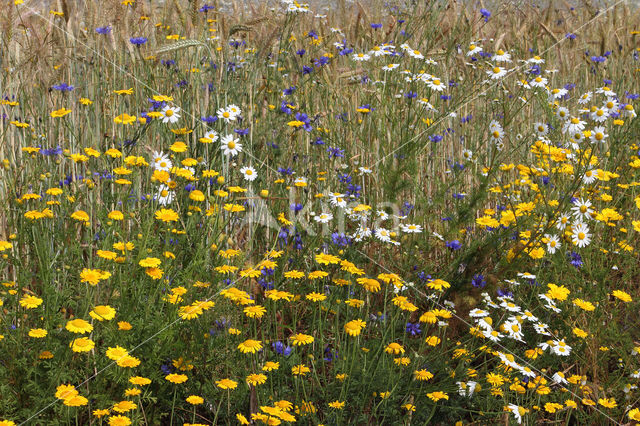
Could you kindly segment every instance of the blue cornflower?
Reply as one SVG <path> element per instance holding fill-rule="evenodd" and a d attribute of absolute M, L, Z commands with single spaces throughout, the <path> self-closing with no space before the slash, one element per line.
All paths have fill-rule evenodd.
<path fill-rule="evenodd" d="M 297 213 L 303 209 L 303 205 L 299 203 L 292 203 L 290 206 L 290 210 L 291 210 L 295 213 Z"/>
<path fill-rule="evenodd" d="M 447 241 L 445 244 L 445 246 L 455 251 L 461 248 L 461 243 L 457 240 L 453 240 L 451 241 Z"/>
<path fill-rule="evenodd" d="M 245 128 L 247 129 L 234 129 L 234 132 L 239 135 L 242 136 L 248 135 L 249 133 L 249 128 Z"/>
<path fill-rule="evenodd" d="M 370 24 L 370 25 L 372 29 L 377 29 L 382 28 L 382 24 L 380 23 L 374 23 Z"/>
<path fill-rule="evenodd" d="M 416 323 L 407 322 L 406 324 L 405 331 L 412 336 L 415 336 L 421 333 L 420 325 L 417 321 Z"/>
<path fill-rule="evenodd" d="M 500 288 L 500 289 L 497 290 L 497 296 L 500 297 L 506 297 L 513 298 L 513 293 L 510 291 L 509 290 Z"/>
<path fill-rule="evenodd" d="M 443 137 L 440 135 L 430 135 L 429 138 L 430 141 L 436 143 L 442 141 Z"/>
<path fill-rule="evenodd" d="M 475 274 L 472 279 L 472 283 L 471 281 L 472 286 L 477 288 L 481 288 L 485 287 L 486 283 L 486 281 L 483 276 L 484 275 L 479 274 Z"/>
<path fill-rule="evenodd" d="M 464 198 L 466 194 L 462 193 L 453 193 L 452 195 L 454 199 L 462 199 Z"/>
<path fill-rule="evenodd" d="M 210 10 L 214 10 L 215 8 L 214 6 L 205 4 L 199 10 L 199 12 L 203 12 L 205 13 L 209 11 Z"/>
<path fill-rule="evenodd" d="M 288 88 L 283 90 L 283 96 L 285 96 L 293 94 L 295 92 L 296 88 L 295 86 L 291 86 Z"/>
<path fill-rule="evenodd" d="M 162 60 L 161 63 L 164 66 L 168 68 L 176 64 L 175 60 L 171 59 L 168 60 Z"/>
<path fill-rule="evenodd" d="M 139 46 L 146 43 L 148 39 L 145 37 L 132 37 L 134 38 L 130 38 L 130 42 L 135 45 Z"/>
<path fill-rule="evenodd" d="M 201 120 L 204 122 L 208 124 L 212 124 L 216 122 L 218 119 L 218 117 L 216 116 L 209 116 L 205 117 L 201 117 Z"/>
<path fill-rule="evenodd" d="M 596 63 L 602 63 L 606 61 L 606 57 L 604 56 L 591 56 L 591 60 Z"/>
<path fill-rule="evenodd" d="M 276 170 L 283 175 L 291 175 L 294 173 L 292 169 L 288 167 L 289 168 L 284 168 L 280 167 Z"/>
<path fill-rule="evenodd" d="M 313 70 L 313 68 L 305 65 L 305 66 L 302 67 L 302 74 L 305 75 L 310 74 Z"/>
<path fill-rule="evenodd" d="M 305 49 L 301 49 L 297 51 L 296 54 L 300 56 L 301 58 L 306 52 L 306 50 Z"/>
<path fill-rule="evenodd" d="M 576 38 L 576 34 L 572 33 L 568 33 L 564 36 L 568 39 L 571 40 L 575 40 Z"/>
<path fill-rule="evenodd" d="M 417 93 L 412 91 L 410 91 L 404 94 L 406 95 L 403 95 L 409 99 L 412 99 L 417 97 Z"/>
<path fill-rule="evenodd" d="M 351 244 L 351 238 L 343 233 L 339 233 L 335 232 L 331 234 L 332 242 L 332 243 L 340 247 L 345 247 Z"/>
<path fill-rule="evenodd" d="M 484 20 L 486 23 L 491 15 L 491 12 L 486 9 L 482 8 L 480 10 L 481 15 L 484 17 Z"/>
<path fill-rule="evenodd" d="M 324 56 L 322 56 L 314 61 L 314 65 L 317 67 L 321 67 L 328 64 L 330 61 L 328 57 Z"/>
<path fill-rule="evenodd" d="M 109 26 L 105 26 L 103 27 L 99 27 L 95 29 L 96 33 L 101 34 L 109 34 L 111 31 L 111 27 Z"/>
<path fill-rule="evenodd" d="M 65 83 L 60 83 L 60 84 L 52 86 L 52 89 L 57 90 L 63 92 L 69 92 L 74 90 L 74 86 L 71 86 Z"/>
<path fill-rule="evenodd" d="M 63 153 L 63 149 L 62 148 L 58 146 L 59 147 L 46 149 L 41 149 L 40 152 L 42 155 L 49 156 L 54 156 L 59 155 Z"/>
<path fill-rule="evenodd" d="M 329 154 L 329 158 L 344 158 L 344 150 L 339 148 L 340 147 L 329 147 L 328 146 L 327 151 Z"/>
<path fill-rule="evenodd" d="M 572 252 L 569 254 L 571 266 L 572 265 L 577 268 L 581 268 L 583 266 L 583 262 L 581 256 L 576 252 Z"/>

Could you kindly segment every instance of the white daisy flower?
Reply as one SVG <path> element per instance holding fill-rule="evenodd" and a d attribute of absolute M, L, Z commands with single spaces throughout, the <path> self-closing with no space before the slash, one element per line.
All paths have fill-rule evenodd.
<path fill-rule="evenodd" d="M 205 143 L 212 143 L 217 141 L 219 137 L 218 133 L 214 130 L 210 130 L 201 138 L 199 140 L 200 142 Z"/>
<path fill-rule="evenodd" d="M 258 177 L 255 169 L 251 166 L 246 166 L 242 168 L 241 167 L 240 171 L 243 175 L 244 179 L 247 181 L 253 181 Z"/>
<path fill-rule="evenodd" d="M 333 220 L 333 215 L 330 213 L 322 213 L 313 217 L 316 222 L 325 224 L 329 222 L 332 218 Z"/>
<path fill-rule="evenodd" d="M 218 118 L 224 120 L 226 124 L 227 123 L 234 121 L 237 119 L 237 115 L 236 115 L 227 108 L 221 108 L 217 111 L 216 115 L 217 113 Z"/>
<path fill-rule="evenodd" d="M 493 56 L 490 60 L 497 62 L 511 62 L 511 55 L 507 52 L 506 52 L 501 49 L 499 49 Z"/>
<path fill-rule="evenodd" d="M 537 77 L 530 81 L 529 83 L 531 87 L 534 87 L 545 88 L 548 82 L 547 78 L 539 76 L 537 76 Z"/>
<path fill-rule="evenodd" d="M 589 226 L 583 223 L 580 223 L 573 226 L 571 239 L 573 244 L 581 248 L 589 245 L 591 241 L 591 236 L 589 232 Z"/>
<path fill-rule="evenodd" d="M 153 167 L 157 170 L 166 171 L 170 171 L 173 165 L 168 155 L 161 152 L 154 151 L 152 158 L 152 163 Z"/>
<path fill-rule="evenodd" d="M 420 225 L 414 224 L 401 224 L 400 227 L 403 232 L 408 233 L 421 233 L 423 229 Z"/>
<path fill-rule="evenodd" d="M 234 137 L 235 136 L 230 134 L 225 136 L 221 139 L 221 148 L 224 155 L 229 155 L 233 157 L 242 152 L 242 145 L 240 144 L 238 139 Z"/>
<path fill-rule="evenodd" d="M 488 76 L 492 79 L 496 80 L 501 78 L 505 76 L 508 72 L 506 68 L 498 67 L 500 66 L 496 66 L 491 69 L 487 71 L 486 72 Z"/>
<path fill-rule="evenodd" d="M 168 105 L 163 108 L 161 112 L 163 115 L 162 122 L 165 123 L 176 123 L 179 119 L 181 116 L 177 113 L 181 110 L 180 109 L 179 107 L 173 107 Z"/>
<path fill-rule="evenodd" d="M 594 128 L 591 132 L 591 136 L 590 138 L 592 143 L 604 143 L 608 137 L 608 134 L 605 133 L 605 129 L 603 126 L 599 126 Z"/>
<path fill-rule="evenodd" d="M 391 242 L 391 240 L 390 231 L 384 228 L 379 228 L 375 230 L 374 236 L 378 239 L 383 242 Z"/>
<path fill-rule="evenodd" d="M 554 254 L 558 248 L 560 248 L 561 245 L 559 237 L 556 235 L 545 234 L 544 239 L 545 237 L 547 251 L 551 254 Z"/>
<path fill-rule="evenodd" d="M 445 87 L 444 83 L 439 79 L 437 78 L 433 78 L 426 83 L 428 87 L 432 90 L 437 91 L 443 91 Z"/>
<path fill-rule="evenodd" d="M 158 191 L 154 198 L 160 205 L 165 206 L 171 203 L 175 197 L 175 193 L 170 190 L 169 186 L 162 184 L 158 189 Z"/>
<path fill-rule="evenodd" d="M 582 105 L 587 104 L 591 101 L 592 97 L 592 93 L 590 90 L 582 95 L 581 96 L 578 100 L 578 104 Z"/>
<path fill-rule="evenodd" d="M 472 56 L 475 54 L 482 52 L 483 48 L 479 46 L 474 43 L 471 43 L 469 47 L 466 54 L 468 56 Z"/>

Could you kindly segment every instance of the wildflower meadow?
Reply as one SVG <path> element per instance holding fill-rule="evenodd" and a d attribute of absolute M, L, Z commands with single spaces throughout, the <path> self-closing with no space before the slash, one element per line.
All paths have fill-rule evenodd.
<path fill-rule="evenodd" d="M 636 112 L 640 95 L 640 7 L 631 1 L 511 2 L 376 0 L 297 1 L 109 0 L 0 0 L 0 425 L 153 425 L 282 424 L 327 425 L 634 424 L 640 421 L 640 127 Z"/>

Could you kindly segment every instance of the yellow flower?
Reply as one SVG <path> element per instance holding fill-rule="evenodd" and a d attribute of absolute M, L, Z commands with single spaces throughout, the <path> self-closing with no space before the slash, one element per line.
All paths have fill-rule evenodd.
<path fill-rule="evenodd" d="M 125 356 L 116 360 L 116 364 L 121 367 L 126 368 L 134 368 L 138 366 L 141 362 L 140 360 L 132 356 L 128 355 Z"/>
<path fill-rule="evenodd" d="M 300 333 L 291 336 L 290 339 L 292 339 L 294 347 L 295 346 L 305 345 L 308 344 L 313 343 L 314 339 L 314 337 L 313 336 Z"/>
<path fill-rule="evenodd" d="M 106 356 L 110 359 L 114 361 L 115 361 L 128 355 L 128 350 L 119 346 L 115 346 L 117 347 L 109 347 L 106 352 Z M 131 382 L 135 385 L 136 383 Z"/>
<path fill-rule="evenodd" d="M 570 294 L 570 290 L 563 286 L 558 286 L 552 283 L 550 283 L 547 285 L 549 289 L 545 295 L 551 299 L 556 299 L 560 301 L 566 300 L 568 295 Z"/>
<path fill-rule="evenodd" d="M 186 398 L 186 402 L 190 403 L 188 404 L 197 405 L 201 404 L 205 401 L 204 400 L 202 397 L 194 395 L 190 395 L 190 396 Z"/>
<path fill-rule="evenodd" d="M 57 110 L 52 111 L 50 115 L 52 116 L 50 117 L 56 118 L 63 117 L 68 114 L 73 110 L 69 109 L 65 109 L 64 107 Z"/>
<path fill-rule="evenodd" d="M 142 391 L 140 389 L 136 388 L 130 388 L 125 390 L 125 396 L 129 396 L 128 397 L 140 395 Z"/>
<path fill-rule="evenodd" d="M 321 253 L 320 254 L 316 254 L 315 259 L 318 263 L 326 265 L 339 263 L 341 259 L 338 257 L 333 255 Z"/>
<path fill-rule="evenodd" d="M 128 322 L 124 321 L 120 321 L 119 323 L 118 321 L 118 329 L 123 331 L 127 331 L 132 329 L 132 325 Z"/>
<path fill-rule="evenodd" d="M 89 333 L 93 330 L 93 326 L 86 321 L 82 319 L 77 318 L 66 323 L 66 329 L 71 332 L 80 334 Z"/>
<path fill-rule="evenodd" d="M 113 409 L 115 411 L 119 413 L 122 413 L 137 409 L 137 404 L 131 401 L 125 400 L 114 404 Z"/>
<path fill-rule="evenodd" d="M 215 382 L 218 387 L 222 389 L 229 390 L 235 389 L 237 386 L 237 382 L 234 381 L 230 379 L 224 379 L 218 380 Z"/>
<path fill-rule="evenodd" d="M 81 282 L 85 283 L 89 283 L 89 284 L 94 286 L 98 284 L 100 280 L 108 279 L 111 275 L 111 273 L 97 269 L 90 269 L 84 268 L 80 275 Z"/>
<path fill-rule="evenodd" d="M 263 347 L 260 341 L 251 339 L 248 339 L 238 345 L 238 348 L 241 352 L 246 353 L 256 353 L 262 349 Z"/>
<path fill-rule="evenodd" d="M 42 304 L 43 300 L 43 299 L 37 297 L 32 295 L 25 295 L 19 302 L 21 306 L 27 309 L 32 309 L 36 308 Z"/>
<path fill-rule="evenodd" d="M 115 117 L 114 120 L 115 123 L 120 124 L 129 125 L 135 123 L 136 119 L 137 119 L 136 116 L 131 116 L 125 113 Z"/>
<path fill-rule="evenodd" d="M 436 290 L 441 291 L 450 287 L 449 283 L 443 280 L 439 279 L 435 279 L 428 282 L 427 285 L 430 288 Z"/>
<path fill-rule="evenodd" d="M 434 377 L 434 375 L 430 372 L 425 369 L 420 369 L 422 370 L 418 370 L 414 371 L 414 379 L 418 380 L 419 381 L 427 381 Z"/>
<path fill-rule="evenodd" d="M 78 395 L 78 392 L 73 385 L 66 385 L 62 384 L 64 385 L 59 385 L 56 389 L 55 397 L 62 400 L 73 396 Z"/>
<path fill-rule="evenodd" d="M 147 378 L 139 376 L 134 376 L 129 379 L 129 382 L 134 385 L 140 386 L 144 386 L 150 384 L 151 380 Z"/>
<path fill-rule="evenodd" d="M 394 355 L 402 354 L 406 351 L 404 349 L 400 344 L 393 342 L 386 346 L 385 351 L 389 354 L 396 354 Z"/>
<path fill-rule="evenodd" d="M 255 306 L 251 306 L 244 308 L 244 312 L 247 317 L 252 318 L 260 318 L 266 313 L 266 309 L 263 306 L 259 305 L 253 305 Z"/>
<path fill-rule="evenodd" d="M 82 222 L 89 222 L 90 219 L 88 214 L 84 211 L 80 210 L 79 211 L 75 211 L 75 212 L 71 214 L 71 218 L 75 219 Z"/>
<path fill-rule="evenodd" d="M 146 268 L 152 268 L 160 266 L 161 262 L 161 260 L 157 258 L 150 257 L 146 257 L 148 258 L 142 259 L 138 262 L 140 266 Z"/>
<path fill-rule="evenodd" d="M 315 302 L 322 301 L 326 300 L 327 296 L 324 294 L 319 293 L 315 292 L 313 292 L 308 294 L 304 297 L 308 300 Z"/>
<path fill-rule="evenodd" d="M 597 403 L 607 408 L 613 408 L 617 407 L 617 403 L 614 398 L 600 398 Z"/>
<path fill-rule="evenodd" d="M 30 337 L 37 338 L 43 338 L 48 334 L 47 330 L 40 328 L 34 328 L 30 330 L 28 334 Z"/>
<path fill-rule="evenodd" d="M 116 311 L 115 309 L 107 305 L 98 305 L 88 314 L 93 318 L 99 321 L 107 320 L 111 320 L 115 317 Z"/>
<path fill-rule="evenodd" d="M 89 338 L 84 337 L 82 338 L 78 338 L 71 341 L 69 346 L 72 348 L 73 352 L 86 352 L 90 351 L 95 347 L 95 343 Z"/>
<path fill-rule="evenodd" d="M 631 296 L 627 293 L 623 291 L 619 290 L 614 290 L 611 295 L 617 298 L 623 302 L 631 302 L 632 300 Z"/>
<path fill-rule="evenodd" d="M 249 384 L 255 386 L 260 385 L 265 383 L 267 379 L 267 376 L 263 374 L 254 374 L 256 373 L 248 375 L 245 381 Z"/>
<path fill-rule="evenodd" d="M 80 395 L 75 395 L 64 399 L 63 402 L 64 405 L 74 407 L 83 406 L 88 404 L 88 400 L 87 398 Z"/>
<path fill-rule="evenodd" d="M 337 409 L 343 409 L 345 405 L 345 401 L 339 401 L 338 400 L 328 403 L 329 407 Z"/>
<path fill-rule="evenodd" d="M 179 216 L 174 210 L 170 209 L 161 209 L 155 212 L 155 218 L 162 221 L 166 223 L 171 222 L 177 222 L 179 218 Z"/>
<path fill-rule="evenodd" d="M 293 375 L 298 376 L 302 376 L 306 375 L 306 373 L 310 372 L 310 369 L 303 364 L 301 364 L 294 366 L 291 370 Z"/>
<path fill-rule="evenodd" d="M 131 421 L 129 417 L 124 416 L 120 415 L 115 415 L 117 416 L 113 416 L 109 417 L 109 426 L 127 426 L 131 425 Z"/>
<path fill-rule="evenodd" d="M 269 361 L 265 363 L 265 364 L 262 368 L 263 371 L 267 371 L 267 372 L 275 370 L 278 370 L 279 366 L 279 362 L 275 362 Z"/>
<path fill-rule="evenodd" d="M 572 329 L 573 333 L 573 334 L 580 338 L 586 338 L 588 335 L 588 333 L 583 330 L 579 328 L 576 327 Z"/>
<path fill-rule="evenodd" d="M 366 324 L 367 323 L 360 319 L 356 319 L 348 322 L 344 326 L 345 331 L 351 336 L 354 337 L 358 336 L 366 325 Z"/>
<path fill-rule="evenodd" d="M 448 394 L 445 393 L 440 391 L 435 391 L 437 392 L 432 392 L 427 394 L 427 398 L 428 397 L 435 402 L 440 401 L 438 400 L 443 399 L 448 400 L 449 398 Z"/>
<path fill-rule="evenodd" d="M 439 337 L 435 336 L 430 336 L 426 338 L 425 341 L 429 346 L 434 346 L 438 345 L 441 341 L 441 340 Z"/>
<path fill-rule="evenodd" d="M 577 298 L 573 300 L 573 304 L 586 311 L 591 311 L 595 310 L 595 306 L 590 302 L 582 300 L 582 299 Z"/>
<path fill-rule="evenodd" d="M 176 384 L 180 384 L 185 382 L 189 379 L 186 375 L 182 374 L 179 374 L 173 373 L 166 376 L 165 377 L 166 380 L 172 383 Z"/>

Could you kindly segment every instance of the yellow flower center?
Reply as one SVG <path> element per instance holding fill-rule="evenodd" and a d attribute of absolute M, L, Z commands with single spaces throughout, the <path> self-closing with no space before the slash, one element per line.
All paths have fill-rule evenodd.
<path fill-rule="evenodd" d="M 494 67 L 493 69 L 493 73 L 496 74 L 500 73 L 501 71 L 502 70 L 498 67 Z"/>
<path fill-rule="evenodd" d="M 169 109 L 166 112 L 165 110 L 165 114 L 167 117 L 171 117 L 174 113 L 173 110 Z"/>
<path fill-rule="evenodd" d="M 237 144 L 233 141 L 229 141 L 231 142 L 228 142 L 228 148 L 231 149 L 235 149 L 236 145 Z"/>
<path fill-rule="evenodd" d="M 579 232 L 577 236 L 579 237 L 577 238 L 581 240 L 585 239 L 586 236 L 585 235 L 583 232 Z"/>

